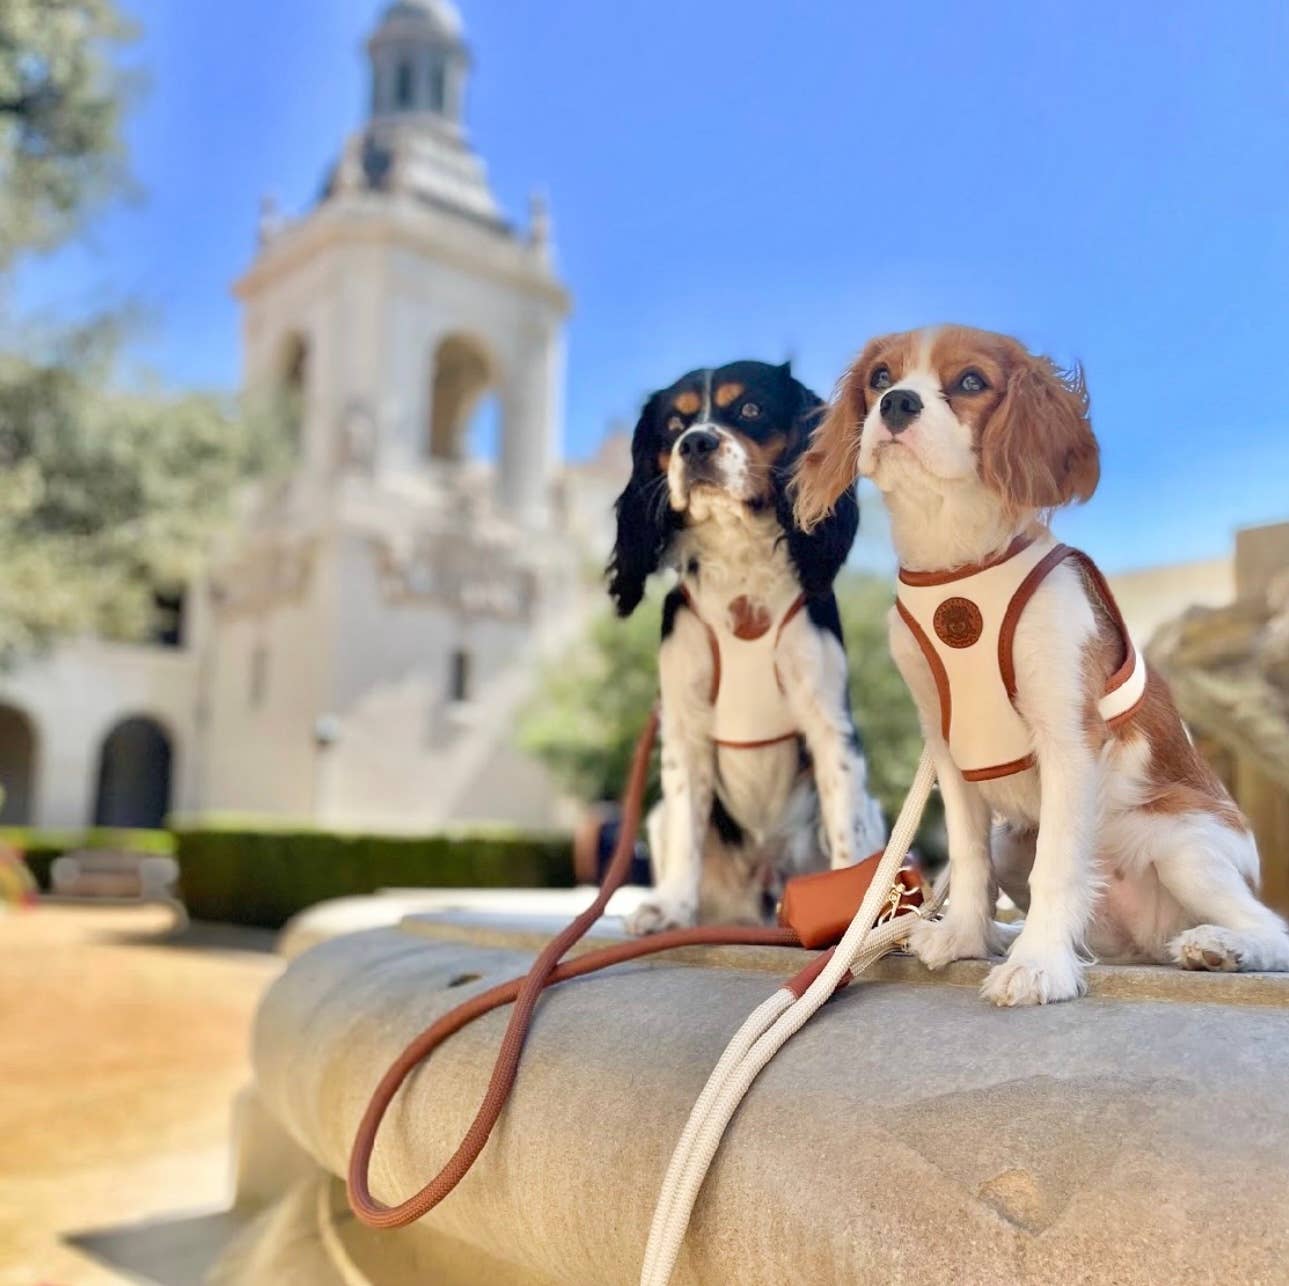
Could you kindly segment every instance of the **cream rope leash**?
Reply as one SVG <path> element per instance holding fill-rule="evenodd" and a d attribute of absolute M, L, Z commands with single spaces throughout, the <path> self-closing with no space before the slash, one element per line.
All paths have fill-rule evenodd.
<path fill-rule="evenodd" d="M 919 825 L 936 776 L 930 755 L 925 749 L 878 869 L 858 910 L 837 947 L 819 956 L 817 969 L 798 976 L 798 990 L 782 987 L 753 1011 L 726 1048 L 694 1106 L 667 1168 L 653 1217 L 640 1280 L 642 1286 L 668 1286 L 699 1191 L 732 1116 L 758 1074 L 833 993 L 906 938 L 915 920 L 912 916 L 894 918 L 875 926 Z M 948 890 L 944 882 L 917 913 L 921 918 L 936 913 Z"/>

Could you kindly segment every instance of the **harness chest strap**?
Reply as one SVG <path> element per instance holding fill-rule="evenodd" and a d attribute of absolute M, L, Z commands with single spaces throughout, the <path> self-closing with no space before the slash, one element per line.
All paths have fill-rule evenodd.
<path fill-rule="evenodd" d="M 941 573 L 900 571 L 895 607 L 927 661 L 938 690 L 941 731 L 965 780 L 983 781 L 1019 773 L 1034 765 L 1029 728 L 1015 706 L 1017 688 L 1013 652 L 1015 631 L 1026 607 L 1047 576 L 1064 560 L 1075 560 L 1113 623 L 1123 646 L 1123 662 L 1108 679 L 1097 708 L 1111 730 L 1135 716 L 1144 695 L 1147 669 L 1129 634 L 1120 611 L 1102 573 L 1085 554 L 1048 538 L 1019 537 L 1000 557 L 985 564 Z"/>
<path fill-rule="evenodd" d="M 712 678 L 708 698 L 713 707 L 713 741 L 722 748 L 747 750 L 763 748 L 796 739 L 800 735 L 789 707 L 774 655 L 785 628 L 806 605 L 805 593 L 798 595 L 780 617 L 776 628 L 768 611 L 750 608 L 743 599 L 730 604 L 738 621 L 732 630 L 723 620 L 716 626 L 702 615 L 688 587 L 682 584 L 681 592 L 687 606 L 704 628 L 712 657 Z"/>

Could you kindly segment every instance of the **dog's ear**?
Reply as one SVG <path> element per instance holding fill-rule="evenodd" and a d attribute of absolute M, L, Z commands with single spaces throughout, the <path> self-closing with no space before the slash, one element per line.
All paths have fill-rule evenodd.
<path fill-rule="evenodd" d="M 617 533 L 615 546 L 606 570 L 609 593 L 620 616 L 629 617 L 643 597 L 646 581 L 657 569 L 673 535 L 680 525 L 678 517 L 670 507 L 666 478 L 659 460 L 656 426 L 662 395 L 656 392 L 646 403 L 634 431 L 632 445 L 633 471 L 628 483 L 616 502 Z"/>
<path fill-rule="evenodd" d="M 983 428 L 980 440 L 980 469 L 982 480 L 1016 510 L 1049 509 L 1090 498 L 1099 482 L 1099 449 L 1089 421 L 1089 399 L 1081 366 L 1065 372 L 1049 358 L 1030 354 L 1019 346 L 1009 371 L 1004 397 Z"/>
<path fill-rule="evenodd" d="M 859 355 L 839 380 L 830 405 L 815 426 L 807 449 L 798 464 L 792 488 L 795 499 L 795 521 L 803 531 L 811 531 L 832 513 L 844 496 L 854 497 L 862 425 L 867 413 L 865 374 L 880 341 L 873 340 Z"/>
<path fill-rule="evenodd" d="M 811 444 L 806 453 L 797 453 L 796 459 L 787 463 L 788 479 L 776 491 L 779 521 L 785 532 L 789 553 L 804 591 L 812 595 L 827 592 L 848 556 L 858 531 L 859 511 L 852 468 L 849 484 L 839 495 L 833 496 L 826 510 L 807 528 L 799 524 L 796 511 L 800 505 L 800 494 L 794 494 L 793 473 L 813 445 L 826 404 L 813 391 L 797 383 L 799 407 L 792 435 L 794 440 Z"/>

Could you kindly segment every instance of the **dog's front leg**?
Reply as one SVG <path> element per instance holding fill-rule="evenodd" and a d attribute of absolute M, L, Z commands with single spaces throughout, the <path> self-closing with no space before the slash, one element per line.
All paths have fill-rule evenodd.
<path fill-rule="evenodd" d="M 798 616 L 785 632 L 778 651 L 779 674 L 791 709 L 812 758 L 822 826 L 832 869 L 847 866 L 883 847 L 886 834 L 880 807 L 867 790 L 867 764 L 859 747 L 847 699 L 847 660 L 842 646 L 833 635 L 814 628 Z"/>
<path fill-rule="evenodd" d="M 982 958 L 1003 954 L 1016 931 L 993 920 L 997 891 L 991 863 L 989 807 L 978 789 L 963 779 L 942 739 L 932 736 L 929 740 L 944 806 L 950 869 L 950 891 L 947 909 L 941 920 L 917 922 L 910 934 L 909 947 L 930 969 L 938 969 L 959 958 Z"/>
<path fill-rule="evenodd" d="M 1012 946 L 1008 961 L 993 968 L 982 989 L 983 996 L 1002 1006 L 1041 1004 L 1073 998 L 1085 991 L 1084 966 L 1079 954 L 1095 897 L 1096 881 L 1093 865 L 1097 812 L 1098 762 L 1076 728 L 1062 729 L 1036 728 L 1036 753 L 1041 793 L 1035 857 L 1029 881 L 1030 903 L 1023 930 Z"/>
<path fill-rule="evenodd" d="M 626 927 L 634 935 L 693 925 L 698 915 L 702 854 L 713 806 L 715 748 L 712 739 L 712 707 L 710 699 L 713 665 L 705 630 L 689 611 L 680 611 L 660 650 L 659 667 L 661 694 L 661 781 L 663 796 L 661 824 L 651 828 L 651 838 L 661 839 L 661 851 L 652 852 L 655 892 L 627 918 Z"/>

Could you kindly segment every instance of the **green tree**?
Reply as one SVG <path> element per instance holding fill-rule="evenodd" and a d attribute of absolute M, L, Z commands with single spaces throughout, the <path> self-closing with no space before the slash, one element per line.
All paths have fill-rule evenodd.
<path fill-rule="evenodd" d="M 544 671 L 537 694 L 520 718 L 519 744 L 543 760 L 566 790 L 587 801 L 617 797 L 623 787 L 633 746 L 657 692 L 657 656 L 660 617 L 656 596 L 651 596 L 627 622 L 606 615 L 597 618 L 582 643 Z M 880 577 L 850 573 L 840 578 L 836 586 L 850 666 L 850 697 L 870 767 L 870 787 L 893 821 L 915 772 L 922 745 L 914 705 L 888 651 L 886 618 L 892 599 L 892 587 Z M 937 809 L 930 809 L 918 841 L 925 852 L 939 853 L 943 848 Z"/>
<path fill-rule="evenodd" d="M 588 802 L 617 797 L 625 784 L 633 748 L 657 694 L 657 658 L 661 619 L 659 602 L 652 595 L 625 621 L 606 613 L 595 618 L 586 637 L 558 662 L 546 666 L 538 683 L 538 692 L 520 716 L 519 744 L 545 762 L 565 790 Z M 650 794 L 657 791 L 656 766 Z"/>
<path fill-rule="evenodd" d="M 144 636 L 157 621 L 156 592 L 181 589 L 198 571 L 212 537 L 228 517 L 237 484 L 275 461 L 277 439 L 272 422 L 243 414 L 225 400 L 197 394 L 148 395 L 103 391 L 114 348 L 98 329 L 92 337 L 77 335 L 44 360 L 0 353 L 0 669 L 64 634 L 88 632 L 128 640 Z"/>
<path fill-rule="evenodd" d="M 228 516 L 237 484 L 277 458 L 280 417 L 247 415 L 226 400 L 197 394 L 119 392 L 114 376 L 121 324 L 107 317 L 24 352 L 0 352 L 0 669 L 62 634 L 86 632 L 127 639 L 143 637 L 156 622 L 156 594 L 178 589 L 194 576 L 214 533 Z M 0 0 L 0 284 L 21 254 L 50 249 L 79 231 L 94 210 L 127 183 L 120 128 L 127 83 L 113 58 L 131 33 L 112 0 Z"/>
<path fill-rule="evenodd" d="M 112 0 L 4 0 L 0 5 L 0 272 L 23 250 L 51 248 L 77 231 L 99 203 L 121 189 L 126 175 L 120 129 L 127 80 L 112 57 L 133 32 Z"/>

